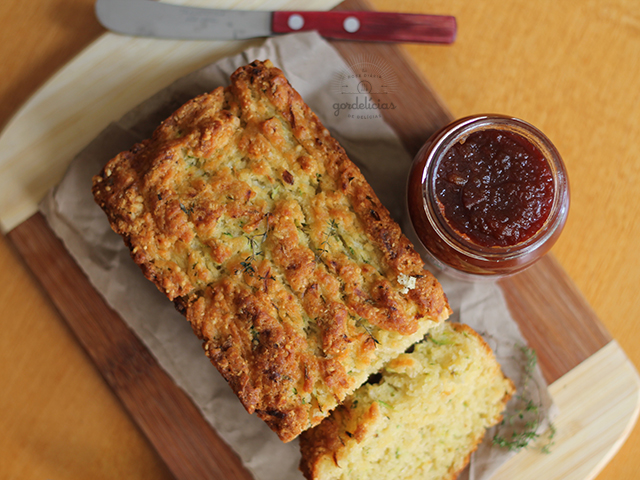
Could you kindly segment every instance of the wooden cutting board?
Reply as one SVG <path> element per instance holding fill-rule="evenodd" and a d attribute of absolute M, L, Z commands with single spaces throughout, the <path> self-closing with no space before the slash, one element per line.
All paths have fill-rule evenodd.
<path fill-rule="evenodd" d="M 558 432 L 552 454 L 544 455 L 534 450 L 523 451 L 506 464 L 495 477 L 501 479 L 592 479 L 622 444 L 636 420 L 640 402 L 640 383 L 635 369 L 552 256 L 547 256 L 532 268 L 516 276 L 500 282 L 512 313 L 530 344 L 537 352 L 542 370 L 561 412 L 556 422 Z M 178 479 L 251 479 L 236 456 L 205 421 L 195 406 L 158 365 L 144 346 L 114 311 L 109 308 L 38 213 L 23 221 L 28 208 L 10 208 L 3 226 L 11 226 L 8 236 L 49 295 L 106 380 Z M 383 100 L 397 105 L 396 109 L 383 111 L 386 120 L 397 133 L 411 155 L 437 129 L 453 118 L 401 48 L 395 45 L 364 43 L 332 42 L 345 59 L 366 55 L 380 57 L 393 68 L 400 84 L 394 93 L 386 93 Z M 145 62 L 170 56 L 183 59 L 185 50 L 203 49 L 201 45 L 128 39 L 106 34 L 41 89 L 8 126 L 0 140 L 0 146 L 11 145 L 1 149 L 0 166 L 8 164 L 23 154 L 15 139 L 24 138 L 25 125 L 44 110 L 56 112 L 67 93 L 84 84 L 83 72 L 109 60 L 109 55 L 127 43 L 136 55 L 145 55 Z M 70 114 L 63 120 L 54 121 L 28 146 L 50 151 L 60 135 L 82 121 Z M 337 7 L 344 9 L 371 9 L 362 0 L 350 0 Z M 187 67 L 196 67 L 207 59 L 205 53 L 196 53 Z M 130 108 L 136 104 L 125 98 L 122 102 Z M 117 88 L 107 87 L 116 98 Z"/>

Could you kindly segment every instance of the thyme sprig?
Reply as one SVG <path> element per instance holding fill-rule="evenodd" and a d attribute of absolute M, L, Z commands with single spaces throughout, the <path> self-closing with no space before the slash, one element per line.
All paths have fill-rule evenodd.
<path fill-rule="evenodd" d="M 240 264 L 243 268 L 243 273 L 247 273 L 253 275 L 256 271 L 254 264 L 257 260 L 258 255 L 264 257 L 264 253 L 262 247 L 267 238 L 270 228 L 268 214 L 266 217 L 266 227 L 264 232 L 246 236 L 250 248 L 251 254 L 244 259 Z"/>
<path fill-rule="evenodd" d="M 373 340 L 376 345 L 379 345 L 380 343 L 376 338 L 373 333 L 370 326 L 369 328 L 362 319 L 358 318 L 357 320 L 356 318 L 356 325 L 364 329 L 367 334 Z"/>
<path fill-rule="evenodd" d="M 329 252 L 329 241 L 332 237 L 339 238 L 339 227 L 335 219 L 331 219 L 328 223 L 328 228 L 325 234 L 326 239 L 322 242 L 317 250 L 317 256 L 321 256 L 324 254 Z"/>
<path fill-rule="evenodd" d="M 514 412 L 504 418 L 500 425 L 501 427 L 508 426 L 511 434 L 496 433 L 493 438 L 493 444 L 511 451 L 518 451 L 529 446 L 534 442 L 543 441 L 540 450 L 544 453 L 550 453 L 556 433 L 556 427 L 550 422 L 548 431 L 543 434 L 537 433 L 546 417 L 539 405 L 534 401 L 531 390 L 533 375 L 538 361 L 536 351 L 524 345 L 517 345 L 518 350 L 522 353 L 524 366 L 523 383 L 520 393 L 514 397 L 515 402 Z"/>

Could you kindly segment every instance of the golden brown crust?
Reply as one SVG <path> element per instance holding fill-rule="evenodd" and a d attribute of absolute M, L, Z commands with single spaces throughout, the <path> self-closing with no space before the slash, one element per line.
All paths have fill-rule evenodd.
<path fill-rule="evenodd" d="M 286 442 L 320 420 L 395 351 L 399 353 L 433 324 L 447 317 L 450 310 L 439 283 L 424 267 L 422 261 L 353 163 L 277 68 L 268 61 L 253 63 L 234 72 L 230 86 L 199 96 L 181 107 L 145 141 L 112 159 L 94 179 L 93 194 L 146 276 L 186 315 L 212 362 L 224 376 L 249 412 L 257 412 Z M 415 284 L 408 290 L 399 282 L 399 278 L 412 278 Z"/>

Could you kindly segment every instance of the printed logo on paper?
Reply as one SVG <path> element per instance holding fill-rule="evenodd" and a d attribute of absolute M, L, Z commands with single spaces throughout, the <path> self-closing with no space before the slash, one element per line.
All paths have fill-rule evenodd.
<path fill-rule="evenodd" d="M 378 118 L 382 118 L 381 110 L 393 110 L 397 106 L 389 99 L 384 97 L 396 91 L 398 83 L 397 77 L 390 65 L 381 58 L 371 55 L 361 55 L 347 60 L 348 68 L 342 69 L 334 74 L 332 85 L 332 91 L 335 95 L 337 100 L 333 107 L 335 116 L 345 115 L 349 118 L 364 120 Z"/>

